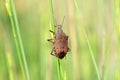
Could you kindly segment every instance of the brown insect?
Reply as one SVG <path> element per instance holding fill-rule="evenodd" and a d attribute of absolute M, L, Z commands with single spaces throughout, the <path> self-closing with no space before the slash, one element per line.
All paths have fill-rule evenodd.
<path fill-rule="evenodd" d="M 54 47 L 53 45 L 53 48 L 51 52 L 51 55 L 53 55 L 59 58 L 59 59 L 63 59 L 66 55 L 69 49 L 68 46 L 68 36 L 64 33 L 62 29 L 62 25 L 57 25 L 57 27 L 56 25 L 57 29 L 56 33 L 50 30 L 50 33 L 51 31 L 54 35 L 55 36 L 54 39 L 48 39 L 48 41 L 53 43 Z M 53 52 L 54 50 L 54 54 Z"/>

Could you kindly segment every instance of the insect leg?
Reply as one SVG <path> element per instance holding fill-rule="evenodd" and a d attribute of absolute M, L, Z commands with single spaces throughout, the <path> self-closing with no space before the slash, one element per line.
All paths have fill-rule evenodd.
<path fill-rule="evenodd" d="M 49 42 L 54 43 L 54 39 L 48 39 Z"/>
<path fill-rule="evenodd" d="M 50 54 L 54 56 L 56 55 L 54 54 L 53 53 L 53 48 Z"/>
<path fill-rule="evenodd" d="M 55 32 L 51 30 L 49 30 L 49 31 L 55 35 Z"/>
<path fill-rule="evenodd" d="M 70 52 L 71 50 L 69 47 L 67 51 Z"/>

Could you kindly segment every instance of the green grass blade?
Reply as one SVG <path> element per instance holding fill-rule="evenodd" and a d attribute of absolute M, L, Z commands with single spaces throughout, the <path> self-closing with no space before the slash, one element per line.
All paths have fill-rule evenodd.
<path fill-rule="evenodd" d="M 115 37 L 116 35 L 117 47 L 117 53 L 118 57 L 117 55 L 118 59 L 118 62 L 119 66 L 117 67 L 119 67 L 116 71 L 115 77 L 117 79 L 115 80 L 119 80 L 120 78 L 119 76 L 116 76 L 116 75 L 120 75 L 120 4 L 120 0 L 115 0 L 114 3 L 113 11 L 114 13 L 113 12 L 114 16 L 114 30 L 116 34 Z"/>
<path fill-rule="evenodd" d="M 84 29 L 83 31 L 84 35 L 86 39 L 87 45 L 88 43 L 88 49 L 89 47 L 91 57 L 96 71 L 98 78 L 98 80 L 101 80 L 100 74 L 96 63 L 95 58 L 93 54 L 93 52 L 89 41 L 86 33 Z M 74 2 L 76 9 L 80 12 L 78 5 L 76 0 L 74 0 Z"/>
<path fill-rule="evenodd" d="M 50 2 L 50 13 L 51 21 L 50 30 L 51 30 L 55 32 L 55 28 L 54 27 L 55 25 L 54 20 L 54 16 L 53 7 L 52 0 L 48 1 Z M 63 75 L 63 72 L 61 66 L 59 58 L 57 61 L 57 66 L 58 76 L 59 80 L 61 80 L 66 79 L 66 75 Z M 54 35 L 51 33 L 52 38 L 54 39 Z"/>
<path fill-rule="evenodd" d="M 20 33 L 19 26 L 16 13 L 13 0 L 7 0 L 6 3 L 6 7 L 8 12 L 8 16 L 9 15 L 13 30 L 13 35 L 15 39 L 16 47 L 17 45 L 17 50 L 18 50 L 20 46 L 20 51 L 18 51 L 18 53 L 19 59 L 23 74 L 27 73 L 26 74 L 27 80 L 30 80 L 30 78 L 27 64 L 25 56 L 24 48 L 23 45 Z M 23 65 L 24 63 L 25 72 L 23 69 Z M 17 41 L 16 37 L 17 35 L 18 39 Z M 21 56 L 20 55 L 22 55 L 22 60 Z M 23 58 L 23 63 L 22 62 L 22 61 Z M 21 54 L 20 53 L 21 51 Z M 25 79 L 25 78 L 24 77 L 24 79 Z"/>
<path fill-rule="evenodd" d="M 83 31 L 85 37 L 88 45 L 89 51 L 90 49 L 90 54 L 94 65 L 98 78 L 98 80 L 101 80 L 100 74 L 96 63 L 95 58 L 93 54 L 93 52 L 89 41 L 87 35 L 85 31 Z"/>
<path fill-rule="evenodd" d="M 50 15 L 51 21 L 50 19 L 51 24 L 50 22 L 51 26 L 50 24 L 50 30 L 54 31 L 55 33 L 55 28 L 54 27 L 55 25 L 54 20 L 54 16 L 53 7 L 52 0 L 48 1 L 50 2 Z M 54 38 L 54 35 L 51 33 L 52 38 Z"/>
<path fill-rule="evenodd" d="M 57 63 L 58 75 L 59 80 L 61 80 L 61 76 L 60 71 L 61 71 L 60 66 L 60 62 L 58 58 Z"/>
<path fill-rule="evenodd" d="M 6 55 L 7 62 L 8 66 L 9 74 L 9 78 L 10 80 L 14 80 L 14 76 L 15 76 L 12 69 L 13 67 L 13 63 L 12 56 L 10 52 L 7 52 Z"/>
<path fill-rule="evenodd" d="M 10 19 L 12 27 L 13 35 L 15 43 L 17 50 L 18 58 L 20 62 L 20 66 L 23 74 L 24 79 L 26 79 L 25 75 L 24 66 L 22 61 L 22 57 L 21 56 L 19 47 L 17 39 L 16 34 L 15 28 L 12 16 L 10 16 Z"/>
<path fill-rule="evenodd" d="M 58 58 L 57 63 L 58 75 L 59 80 L 66 80 L 66 72 L 63 73 L 63 71 L 62 67 L 60 63 L 60 60 Z"/>
<path fill-rule="evenodd" d="M 30 80 L 29 72 L 26 60 L 25 55 L 24 49 L 22 41 L 20 32 L 19 27 L 19 26 L 16 13 L 13 0 L 11 0 L 11 7 L 13 11 L 13 17 L 15 22 L 16 30 L 17 34 L 20 47 L 21 51 L 21 53 L 23 60 L 26 73 L 27 79 L 28 80 Z"/>

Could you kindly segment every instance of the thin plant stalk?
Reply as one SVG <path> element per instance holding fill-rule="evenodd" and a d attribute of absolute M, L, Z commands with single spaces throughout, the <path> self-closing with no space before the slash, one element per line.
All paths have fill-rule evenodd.
<path fill-rule="evenodd" d="M 59 80 L 61 80 L 60 69 L 61 65 L 60 67 L 60 62 L 58 58 L 57 64 L 58 74 L 58 76 Z"/>
<path fill-rule="evenodd" d="M 9 78 L 10 80 L 14 80 L 14 75 L 13 71 L 11 67 L 13 67 L 13 63 L 11 53 L 9 52 L 6 53 L 7 62 L 9 67 L 8 66 L 9 70 L 8 68 L 9 72 L 9 76 L 10 74 Z"/>
<path fill-rule="evenodd" d="M 51 30 L 55 32 L 55 26 L 54 28 L 55 25 L 54 20 L 54 16 L 53 7 L 52 0 L 48 1 L 50 2 L 50 19 L 51 17 L 50 30 Z M 58 75 L 59 80 L 62 80 L 66 78 L 65 76 L 67 75 L 63 76 L 63 72 L 61 66 L 59 58 L 57 61 L 57 65 Z M 54 38 L 54 36 L 51 32 L 51 36 L 53 40 Z"/>
<path fill-rule="evenodd" d="M 120 46 L 119 48 L 120 42 L 120 1 L 119 0 L 115 0 L 114 3 L 114 19 L 115 17 L 114 21 L 115 25 L 114 24 L 115 28 L 115 29 L 117 41 L 118 45 L 117 43 L 118 51 L 118 59 L 120 64 Z"/>
<path fill-rule="evenodd" d="M 57 76 L 59 77 L 59 80 L 66 80 L 66 72 L 63 73 L 62 67 L 60 63 L 60 60 L 58 58 L 57 63 L 58 75 L 59 73 L 61 74 Z"/>
<path fill-rule="evenodd" d="M 113 11 L 114 13 L 114 27 L 116 35 L 117 45 L 117 49 L 118 61 L 119 67 L 117 71 L 116 69 L 115 79 L 118 80 L 120 79 L 119 74 L 120 76 L 120 45 L 119 47 L 120 43 L 120 1 L 119 0 L 115 0 L 114 3 Z"/>
<path fill-rule="evenodd" d="M 90 50 L 90 54 L 95 68 L 98 78 L 98 80 L 101 80 L 100 74 L 95 60 L 95 57 L 94 57 L 92 48 L 88 39 L 86 32 L 83 30 L 83 32 L 87 42 L 89 50 Z"/>
<path fill-rule="evenodd" d="M 27 80 L 30 80 L 30 78 L 27 64 L 25 56 L 24 48 L 23 45 L 20 32 L 18 22 L 16 13 L 14 5 L 13 0 L 11 0 L 11 5 L 13 12 L 13 17 L 15 22 L 17 37 L 18 35 L 19 46 L 20 44 L 21 53 L 23 60 L 26 74 L 27 78 Z"/>
<path fill-rule="evenodd" d="M 50 18 L 51 18 L 50 22 L 51 20 L 50 25 L 51 23 L 50 28 L 50 29 L 55 32 L 55 28 L 54 27 L 55 25 L 54 20 L 54 16 L 53 7 L 52 0 L 48 1 L 50 2 Z M 51 32 L 51 37 L 54 38 L 54 36 Z"/>
<path fill-rule="evenodd" d="M 23 74 L 24 80 L 26 79 L 25 76 L 24 66 L 22 61 L 22 57 L 21 56 L 19 47 L 17 39 L 16 34 L 15 28 L 12 16 L 10 16 L 10 19 L 12 27 L 13 35 L 15 43 L 17 50 L 18 57 L 20 64 L 21 69 Z"/>
<path fill-rule="evenodd" d="M 15 80 L 16 79 L 15 72 L 14 59 L 13 57 L 11 48 L 10 43 L 8 39 L 8 37 L 4 30 L 5 29 L 2 29 L 3 37 L 2 36 L 4 47 L 4 51 L 6 58 L 6 60 L 5 60 L 7 64 L 7 66 L 8 70 L 7 68 L 9 76 L 9 80 Z"/>
<path fill-rule="evenodd" d="M 48 1 L 50 2 L 50 19 L 51 17 L 50 23 L 51 21 L 50 26 L 50 30 L 54 31 L 55 32 L 54 24 L 55 26 L 54 21 L 54 16 L 53 7 L 52 0 Z M 57 63 L 58 75 L 59 80 L 61 80 L 60 73 L 60 63 L 58 59 Z M 54 38 L 54 36 L 51 32 L 51 36 L 53 40 Z"/>
<path fill-rule="evenodd" d="M 98 80 L 101 80 L 100 74 L 97 66 L 93 52 L 92 48 L 89 41 L 86 33 L 84 29 L 83 31 L 84 35 L 86 39 L 87 45 L 88 43 L 88 49 L 89 47 L 91 57 L 96 71 L 97 77 L 98 75 Z M 80 12 L 78 5 L 76 0 L 74 0 L 74 2 L 76 9 Z"/>
<path fill-rule="evenodd" d="M 22 70 L 24 77 L 25 80 L 26 80 L 27 77 L 27 80 L 31 80 L 30 79 L 29 73 L 26 60 L 25 55 L 24 49 L 21 37 L 20 33 L 19 26 L 16 13 L 13 0 L 6 0 L 6 7 L 8 12 L 8 16 L 9 15 L 12 26 L 14 39 L 15 39 L 15 43 L 17 48 L 19 59 Z M 21 55 L 23 56 L 21 58 L 20 54 Z M 23 68 L 24 65 L 25 71 Z M 26 74 L 26 79 L 25 76 L 25 72 Z M 22 62 L 23 59 L 23 64 Z M 18 40 L 16 39 L 18 38 Z M 20 51 L 19 49 L 20 47 Z M 17 38 L 16 37 L 17 35 Z M 20 53 L 21 51 L 21 54 Z"/>

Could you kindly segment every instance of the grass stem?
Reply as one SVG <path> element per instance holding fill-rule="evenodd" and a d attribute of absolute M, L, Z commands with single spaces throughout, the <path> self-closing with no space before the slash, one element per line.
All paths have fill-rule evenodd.
<path fill-rule="evenodd" d="M 117 58 L 118 56 L 118 62 L 119 66 L 118 71 L 116 71 L 119 76 L 120 74 L 120 1 L 119 0 L 115 0 L 114 3 L 113 11 L 114 13 L 114 30 L 116 34 L 117 48 L 117 56 L 118 54 Z M 119 77 L 117 77 L 118 79 L 119 80 Z M 117 79 L 116 78 L 116 80 L 117 80 Z"/>
<path fill-rule="evenodd" d="M 60 69 L 60 62 L 58 58 L 57 63 L 58 75 L 59 80 L 61 80 Z"/>
<path fill-rule="evenodd" d="M 101 80 L 100 74 L 96 63 L 95 58 L 93 54 L 93 52 L 89 41 L 87 35 L 85 31 L 83 31 L 85 37 L 88 45 L 89 51 L 90 49 L 90 54 L 94 65 L 98 78 L 98 80 Z"/>
<path fill-rule="evenodd" d="M 55 28 L 54 27 L 55 25 L 54 20 L 54 16 L 53 7 L 52 0 L 48 1 L 50 2 L 50 18 L 51 18 L 50 22 L 51 26 L 50 24 L 50 30 L 54 31 L 55 33 Z M 52 38 L 54 38 L 54 35 L 51 33 Z"/>
<path fill-rule="evenodd" d="M 52 0 L 48 1 L 50 2 L 50 14 L 51 20 L 50 31 L 51 29 L 54 33 L 55 31 L 55 26 L 54 28 L 55 25 L 54 20 L 54 16 L 53 7 Z M 63 72 L 61 66 L 59 58 L 57 61 L 57 65 L 58 75 L 59 80 L 63 80 Z M 54 35 L 51 33 L 52 38 L 54 39 Z"/>
<path fill-rule="evenodd" d="M 93 54 L 93 52 L 89 41 L 86 33 L 84 29 L 83 31 L 84 35 L 86 39 L 87 45 L 88 43 L 88 49 L 89 47 L 91 57 L 96 71 L 98 78 L 98 80 L 101 80 L 100 74 L 96 63 L 95 58 Z M 74 3 L 76 8 L 79 12 L 80 14 L 80 9 L 79 8 L 76 0 L 74 0 Z"/>
<path fill-rule="evenodd" d="M 7 7 L 8 14 L 10 18 L 11 23 L 13 31 L 13 34 L 14 38 L 18 53 L 18 55 L 20 63 L 24 77 L 25 80 L 26 80 L 25 78 L 25 74 L 26 72 L 26 76 L 27 80 L 30 80 L 30 78 L 27 64 L 25 56 L 24 48 L 23 45 L 20 32 L 19 27 L 19 26 L 16 13 L 15 9 L 14 2 L 13 0 L 6 0 L 6 9 Z M 25 70 L 24 72 L 23 65 L 25 69 Z M 22 56 L 23 57 L 20 56 L 21 54 Z M 18 40 L 16 39 L 18 38 Z M 23 63 L 22 61 L 23 59 Z M 16 37 L 17 35 L 17 38 Z"/>

